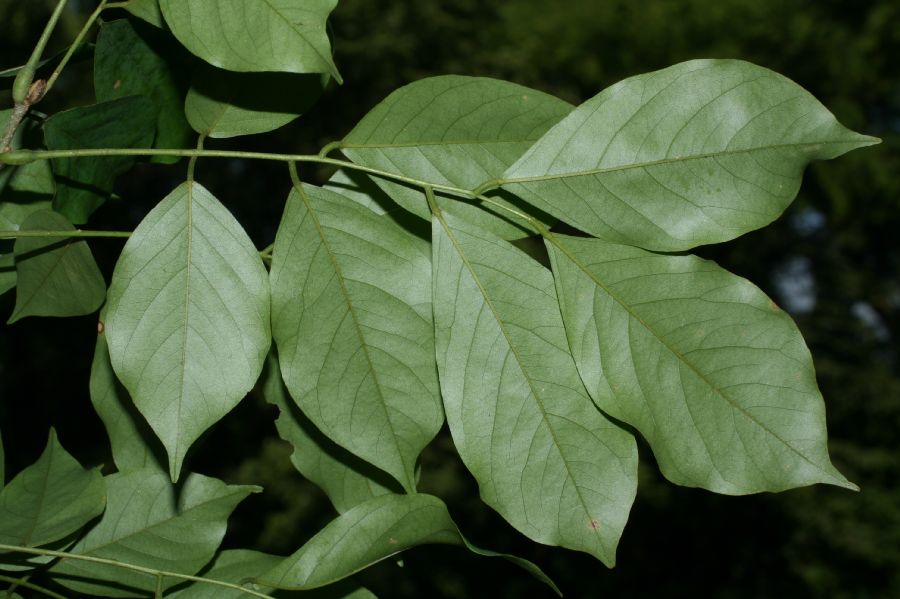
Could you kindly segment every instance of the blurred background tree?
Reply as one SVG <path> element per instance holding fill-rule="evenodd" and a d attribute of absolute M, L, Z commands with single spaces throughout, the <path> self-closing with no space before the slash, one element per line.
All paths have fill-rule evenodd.
<path fill-rule="evenodd" d="M 618 567 L 609 571 L 586 555 L 528 543 L 478 501 L 477 486 L 462 468 L 445 430 L 422 456 L 422 486 L 444 498 L 465 532 L 486 546 L 516 553 L 540 563 L 571 598 L 613 593 L 642 597 L 900 597 L 900 382 L 896 341 L 900 328 L 900 104 L 900 4 L 895 0 L 844 2 L 836 0 L 508 0 L 492 3 L 475 0 L 341 0 L 331 22 L 336 60 L 347 83 L 330 87 L 316 107 L 293 124 L 270 134 L 206 145 L 268 151 L 309 152 L 345 135 L 366 112 L 397 87 L 430 75 L 453 73 L 497 77 L 537 88 L 577 104 L 622 78 L 697 57 L 742 58 L 778 71 L 807 88 L 850 128 L 884 138 L 884 144 L 809 169 L 797 201 L 776 224 L 721 246 L 701 248 L 700 254 L 757 283 L 795 317 L 812 350 L 827 405 L 832 455 L 837 466 L 863 489 L 859 495 L 824 485 L 780 494 L 732 498 L 674 486 L 661 479 L 645 444 L 638 497 L 618 555 Z M 87 392 L 94 318 L 26 319 L 0 332 L 0 422 L 12 474 L 38 456 L 50 424 L 83 463 L 111 463 L 102 426 L 92 414 Z M 234 515 L 226 543 L 284 553 L 298 546 L 334 515 L 324 495 L 293 471 L 272 424 L 274 413 L 254 393 L 210 433 L 191 458 L 193 469 L 234 482 L 263 484 L 267 492 L 249 499 Z M 536 597 L 544 590 L 513 568 L 474 558 L 453 548 L 425 547 L 363 573 L 363 581 L 381 597 Z M 260 248 L 272 241 L 289 184 L 281 165 L 235 162 L 201 164 L 197 176 L 234 211 Z M 142 164 L 118 185 L 122 201 L 106 204 L 93 221 L 97 227 L 129 228 L 184 177 L 184 163 L 172 166 Z M 0 0 L 0 67 L 24 62 L 52 7 L 48 0 Z M 88 60 L 70 69 L 39 109 L 49 112 L 93 102 Z M 71 39 L 94 1 L 72 1 L 54 42 L 57 49 Z M 97 240 L 91 245 L 108 277 L 120 248 L 116 242 Z M 0 298 L 0 314 L 10 314 L 14 300 L 10 292 Z M 308 169 L 305 178 L 321 182 L 329 171 Z"/>

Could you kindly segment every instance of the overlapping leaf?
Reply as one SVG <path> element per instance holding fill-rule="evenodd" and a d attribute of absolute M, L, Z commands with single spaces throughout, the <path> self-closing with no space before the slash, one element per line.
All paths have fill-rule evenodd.
<path fill-rule="evenodd" d="M 572 105 L 547 94 L 511 83 L 493 79 L 456 76 L 441 76 L 418 81 L 397 90 L 366 115 L 341 143 L 341 150 L 356 163 L 426 181 L 471 190 L 487 180 L 497 178 L 549 129 L 572 110 Z M 526 236 L 533 232 L 527 222 L 495 209 L 468 201 L 440 198 L 439 203 L 442 208 L 492 231 L 501 237 L 513 239 Z M 376 177 L 376 182 L 401 206 L 425 219 L 431 218 L 422 190 Z"/>
<path fill-rule="evenodd" d="M 17 166 L 7 165 L 0 172 L 0 231 L 19 227 L 10 225 L 10 210 L 15 214 L 19 205 L 24 209 L 51 200 L 55 192 L 55 184 L 49 160 L 38 160 L 27 164 Z M 40 143 L 40 133 L 36 122 L 27 118 L 20 124 L 11 141 L 11 148 L 16 149 Z M 7 123 L 12 113 L 12 109 L 0 110 L 0 123 Z M 24 218 L 12 218 L 12 223 L 21 223 Z"/>
<path fill-rule="evenodd" d="M 341 79 L 332 59 L 330 45 L 326 32 L 326 19 L 337 4 L 337 0 L 159 0 L 163 16 L 174 34 L 190 51 L 212 65 L 232 71 L 253 72 L 273 71 L 297 73 L 330 73 L 339 83 Z"/>
<path fill-rule="evenodd" d="M 188 447 L 199 435 L 230 411 L 252 387 L 261 371 L 270 343 L 268 277 L 256 250 L 237 220 L 204 188 L 193 181 L 180 185 L 147 215 L 129 239 L 116 266 L 110 288 L 106 331 L 112 365 L 137 407 L 167 448 L 171 477 L 176 480 Z"/>
<path fill-rule="evenodd" d="M 465 546 L 475 553 L 489 557 L 501 557 L 521 567 L 558 592 L 552 581 L 535 565 L 517 557 L 481 550 L 471 545 L 462 537 L 441 499 L 425 494 L 403 495 L 390 494 L 374 498 L 353 508 L 333 521 L 296 552 L 256 580 L 257 584 L 282 589 L 314 589 L 342 579 L 372 564 L 417 545 L 436 543 Z"/>
<path fill-rule="evenodd" d="M 185 101 L 184 111 L 191 126 L 199 133 L 215 138 L 225 138 L 271 131 L 293 121 L 312 106 L 324 90 L 328 77 L 317 74 L 269 73 L 236 73 L 208 66 L 198 67 Z"/>
<path fill-rule="evenodd" d="M 61 237 L 20 237 L 15 244 L 15 257 L 17 288 L 15 310 L 7 322 L 11 323 L 28 316 L 72 316 L 88 314 L 98 309 L 104 301 L 106 285 L 87 244 L 83 240 Z M 41 210 L 30 215 L 21 226 L 21 230 L 72 231 L 73 227 L 61 214 L 47 210 Z"/>
<path fill-rule="evenodd" d="M 55 432 L 51 430 L 47 446 L 38 461 L 21 472 L 0 491 L 0 543 L 28 547 L 39 547 L 67 537 L 80 529 L 104 510 L 106 494 L 103 478 L 97 469 L 85 470 L 58 442 Z"/>
<path fill-rule="evenodd" d="M 47 119 L 44 126 L 44 137 L 48 150 L 66 150 L 100 148 L 149 148 L 153 141 L 157 120 L 157 109 L 151 100 L 141 95 L 124 98 L 60 112 Z M 103 157 L 59 158 L 52 161 L 57 180 L 57 189 L 53 207 L 75 224 L 82 224 L 108 198 L 117 177 L 127 171 L 135 162 L 135 158 L 130 156 Z"/>
<path fill-rule="evenodd" d="M 285 389 L 277 359 L 274 355 L 270 355 L 267 365 L 263 390 L 266 400 L 279 408 L 280 412 L 276 425 L 279 435 L 294 447 L 290 460 L 302 475 L 319 486 L 328 496 L 337 511 L 343 513 L 355 506 L 377 496 L 397 491 L 397 484 L 386 474 L 336 444 L 318 430 L 315 426 L 297 407 Z"/>
<path fill-rule="evenodd" d="M 595 240 L 554 235 L 548 242 L 568 339 L 582 378 L 599 406 L 611 415 L 633 425 L 648 439 L 663 473 L 674 482 L 730 494 L 776 491 L 821 482 L 854 488 L 828 461 L 824 405 L 817 387 L 811 357 L 793 321 L 751 283 L 697 257 L 659 255 L 639 249 Z"/>
<path fill-rule="evenodd" d="M 236 505 L 250 493 L 259 491 L 257 487 L 227 485 L 221 481 L 192 473 L 178 490 L 158 468 L 116 474 L 106 477 L 108 495 L 106 512 L 100 522 L 71 549 L 71 553 L 114 560 L 144 567 L 193 575 L 212 559 L 225 533 L 227 520 Z M 78 592 L 94 596 L 127 597 L 145 597 L 157 588 L 157 578 L 143 573 L 107 565 L 74 560 L 64 560 L 53 566 L 50 571 L 55 581 Z M 166 579 L 161 583 L 164 590 L 179 582 L 174 579 Z"/>
<path fill-rule="evenodd" d="M 695 60 L 624 80 L 586 102 L 548 132 L 498 180 L 504 188 L 523 195 L 530 203 L 575 227 L 609 241 L 668 251 L 728 240 L 775 220 L 796 195 L 804 166 L 812 160 L 827 159 L 879 141 L 843 128 L 831 113 L 801 87 L 782 76 L 761 67 L 737 60 Z"/>
<path fill-rule="evenodd" d="M 589 552 L 610 566 L 636 491 L 637 452 L 634 437 L 608 420 L 596 409 L 585 391 L 568 348 L 551 275 L 536 262 L 507 243 L 445 213 L 433 218 L 434 304 L 438 366 L 448 423 L 460 456 L 478 481 L 482 498 L 518 529 L 534 540 Z"/>
<path fill-rule="evenodd" d="M 416 456 L 438 431 L 443 421 L 435 373 L 430 295 L 431 268 L 426 244 L 390 221 L 325 189 L 306 186 L 291 191 L 276 239 L 271 270 L 273 334 L 278 347 L 281 370 L 290 394 L 316 427 L 341 446 L 395 477 L 408 490 L 414 490 L 414 471 Z"/>
<path fill-rule="evenodd" d="M 142 95 L 150 99 L 157 108 L 156 135 L 152 147 L 161 148 L 182 148 L 188 146 L 193 136 L 183 110 L 184 100 L 190 80 L 189 55 L 166 33 L 138 22 L 122 19 L 103 24 L 97 40 L 94 58 L 94 86 L 97 100 L 103 102 L 135 95 Z M 154 157 L 158 161 L 175 162 L 177 158 Z"/>
<path fill-rule="evenodd" d="M 124 8 L 135 16 L 159 28 L 165 28 L 165 24 L 159 4 L 159 0 L 130 0 Z"/>
<path fill-rule="evenodd" d="M 105 332 L 105 313 L 101 312 L 100 329 L 97 340 L 91 370 L 89 389 L 91 401 L 109 436 L 113 459 L 119 472 L 123 472 L 164 467 L 159 458 L 163 448 L 155 451 L 159 441 L 135 407 L 123 386 L 117 379 L 111 366 Z"/>

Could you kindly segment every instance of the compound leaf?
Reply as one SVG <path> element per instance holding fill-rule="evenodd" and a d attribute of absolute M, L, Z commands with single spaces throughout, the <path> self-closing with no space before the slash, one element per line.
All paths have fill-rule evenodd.
<path fill-rule="evenodd" d="M 550 95 L 508 82 L 486 78 L 454 76 L 440 76 L 417 81 L 395 91 L 365 116 L 340 144 L 342 151 L 356 163 L 426 181 L 470 190 L 487 180 L 497 178 L 549 129 L 573 110 L 571 105 Z M 466 199 L 438 198 L 441 208 L 490 230 L 501 237 L 513 239 L 533 234 L 532 227 L 525 221 Z M 424 219 L 430 219 L 430 212 L 422 190 L 377 177 L 374 181 L 401 206 Z M 503 198 L 494 200 L 509 205 Z"/>
<path fill-rule="evenodd" d="M 584 388 L 568 349 L 551 273 L 513 246 L 449 214 L 438 214 L 433 218 L 434 308 L 439 375 L 448 423 L 462 460 L 478 481 L 482 499 L 524 534 L 536 541 L 589 552 L 611 567 L 615 560 L 615 549 L 635 496 L 637 480 L 637 450 L 633 436 L 607 419 L 596 409 Z"/>
<path fill-rule="evenodd" d="M 165 198 L 144 218 L 125 246 L 114 271 L 110 288 L 106 332 L 112 365 L 135 403 L 168 451 L 170 476 L 176 481 L 188 448 L 204 431 L 230 411 L 253 386 L 260 373 L 270 344 L 268 276 L 255 248 L 235 218 L 205 188 L 194 182 L 185 182 Z"/>
<path fill-rule="evenodd" d="M 374 498 L 357 506 L 335 519 L 295 553 L 257 579 L 258 584 L 280 589 L 302 590 L 317 588 L 342 579 L 372 564 L 417 545 L 436 543 L 464 546 L 478 554 L 489 557 L 500 557 L 515 563 L 558 592 L 554 584 L 538 567 L 524 559 L 482 550 L 469 544 L 462 536 L 441 500 L 427 494 L 401 495 L 390 494 Z"/>
<path fill-rule="evenodd" d="M 28 547 L 39 547 L 65 538 L 79 530 L 104 510 L 106 495 L 104 481 L 98 469 L 86 470 L 59 444 L 55 431 L 51 430 L 46 449 L 36 462 L 22 471 L 0 491 L 0 543 Z"/>
<path fill-rule="evenodd" d="M 177 489 L 164 473 L 154 469 L 114 474 L 106 477 L 108 493 L 107 508 L 103 518 L 69 552 L 74 554 L 109 559 L 150 568 L 193 575 L 212 559 L 225 533 L 227 520 L 232 511 L 248 494 L 259 491 L 259 487 L 227 485 L 221 481 L 196 474 L 189 475 Z M 76 560 L 64 560 L 52 567 L 50 573 L 56 582 L 80 593 L 114 597 L 145 597 L 157 588 L 156 577 L 122 568 Z M 176 584 L 178 580 L 169 578 L 162 581 L 163 590 Z"/>
<path fill-rule="evenodd" d="M 377 496 L 398 491 L 396 482 L 388 475 L 339 446 L 319 431 L 290 398 L 282 380 L 277 358 L 271 353 L 267 365 L 263 393 L 267 401 L 279 408 L 280 414 L 276 422 L 276 427 L 281 438 L 290 443 L 294 449 L 290 458 L 292 463 L 303 476 L 323 489 L 338 512 L 343 513 L 355 506 Z"/>
<path fill-rule="evenodd" d="M 691 256 L 669 256 L 595 240 L 553 235 L 548 243 L 567 335 L 582 378 L 599 407 L 611 415 L 634 426 L 648 439 L 664 475 L 677 484 L 702 487 L 719 493 L 738 494 L 780 490 L 821 482 L 856 489 L 831 464 L 827 454 L 824 404 L 817 387 L 811 357 L 794 322 L 755 286 L 710 262 Z"/>
<path fill-rule="evenodd" d="M 443 421 L 434 362 L 430 293 L 431 267 L 426 244 L 387 219 L 330 191 L 310 186 L 292 190 L 276 238 L 271 269 L 273 334 L 278 348 L 282 375 L 292 397 L 315 426 L 339 445 L 395 477 L 409 492 L 415 489 L 414 466 L 419 452 L 437 433 Z"/>
<path fill-rule="evenodd" d="M 213 65 L 228 70 L 244 72 L 272 71 L 298 73 L 328 73 L 341 83 L 341 78 L 332 60 L 330 44 L 326 32 L 326 19 L 337 4 L 337 0 L 159 0 L 163 16 L 174 34 L 192 53 Z"/>
<path fill-rule="evenodd" d="M 101 148 L 149 148 L 153 141 L 157 120 L 157 109 L 151 100 L 143 96 L 132 96 L 64 111 L 51 116 L 44 124 L 44 139 L 49 150 L 67 150 Z M 76 224 L 83 224 L 94 211 L 106 201 L 117 177 L 131 168 L 137 160 L 131 156 L 56 158 L 52 162 L 57 181 L 57 191 L 52 207 Z"/>
<path fill-rule="evenodd" d="M 184 111 L 191 126 L 196 132 L 215 138 L 223 138 L 268 132 L 290 123 L 312 106 L 323 92 L 329 77 L 317 74 L 271 73 L 236 73 L 204 65 L 197 69 L 185 102 Z"/>
<path fill-rule="evenodd" d="M 735 60 L 694 60 L 622 81 L 589 100 L 545 134 L 498 182 L 544 211 L 581 230 L 610 241 L 665 251 L 685 250 L 698 245 L 725 241 L 767 224 L 779 216 L 796 196 L 804 167 L 812 160 L 829 159 L 879 140 L 847 130 L 813 96 L 787 78 L 753 64 Z"/>
<path fill-rule="evenodd" d="M 27 316 L 74 316 L 88 314 L 98 309 L 104 301 L 106 288 L 105 282 L 85 241 L 62 237 L 21 237 L 16 240 L 14 248 L 17 279 L 16 305 L 8 323 L 12 323 Z M 47 210 L 33 212 L 22 224 L 21 230 L 71 231 L 75 228 L 60 214 Z"/>

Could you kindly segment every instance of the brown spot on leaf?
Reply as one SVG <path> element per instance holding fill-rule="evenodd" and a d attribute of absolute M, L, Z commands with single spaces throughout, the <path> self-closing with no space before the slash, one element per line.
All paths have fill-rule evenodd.
<path fill-rule="evenodd" d="M 600 527 L 600 523 L 597 519 L 591 518 L 588 524 L 588 528 L 592 530 L 598 530 Z"/>
<path fill-rule="evenodd" d="M 772 300 L 770 299 L 768 303 L 768 308 L 774 312 L 776 312 L 780 311 L 780 307 Z"/>
<path fill-rule="evenodd" d="M 122 83 L 120 79 L 118 79 L 114 82 L 113 86 L 113 90 L 118 90 L 121 86 Z"/>
<path fill-rule="evenodd" d="M 104 334 L 105 327 L 103 321 L 98 321 L 97 326 L 97 331 L 98 335 L 100 335 Z"/>
<path fill-rule="evenodd" d="M 391 545 L 396 545 L 398 542 L 398 540 L 392 537 L 391 536 L 388 540 L 388 543 Z"/>

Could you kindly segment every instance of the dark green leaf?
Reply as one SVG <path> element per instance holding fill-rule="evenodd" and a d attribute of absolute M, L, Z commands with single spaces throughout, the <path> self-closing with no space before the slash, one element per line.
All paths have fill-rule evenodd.
<path fill-rule="evenodd" d="M 441 500 L 426 494 L 404 495 L 390 495 L 377 497 L 355 507 L 330 523 L 300 549 L 258 579 L 259 584 L 281 589 L 314 589 L 342 579 L 368 566 L 409 548 L 422 544 L 437 543 L 466 546 L 480 555 L 501 557 L 515 563 L 555 590 L 555 585 L 535 566 L 526 560 L 476 549 L 464 540 Z"/>
<path fill-rule="evenodd" d="M 879 142 L 874 138 L 858 134 L 841 126 L 830 112 L 802 88 L 781 75 L 749 63 L 733 60 L 695 60 L 624 80 L 586 102 L 543 136 L 499 181 L 505 189 L 521 194 L 531 203 L 575 227 L 605 240 L 665 251 L 683 250 L 703 244 L 725 241 L 765 225 L 777 218 L 796 196 L 804 167 L 811 161 L 834 158 L 853 149 Z"/>
<path fill-rule="evenodd" d="M 153 148 L 183 148 L 191 144 L 193 134 L 184 113 L 184 104 L 190 77 L 190 56 L 166 33 L 152 27 L 125 19 L 103 23 L 96 45 L 94 64 L 94 84 L 97 100 L 103 102 L 135 95 L 147 96 L 158 109 L 155 138 Z M 155 157 L 156 161 L 175 162 L 179 158 Z"/>
<path fill-rule="evenodd" d="M 104 301 L 106 285 L 86 243 L 82 240 L 54 237 L 22 237 L 15 242 L 15 261 L 17 276 L 16 306 L 8 324 L 28 316 L 72 316 L 88 314 L 98 309 Z M 31 214 L 21 226 L 21 230 L 35 231 L 44 230 L 75 230 L 63 216 L 51 211 L 43 210 Z"/>
<path fill-rule="evenodd" d="M 538 91 L 495 79 L 455 76 L 441 76 L 418 81 L 397 90 L 366 115 L 341 143 L 342 151 L 356 163 L 426 181 L 473 190 L 486 180 L 497 178 L 549 129 L 573 109 L 568 103 Z M 479 207 L 472 200 L 439 198 L 441 208 L 477 224 L 504 238 L 514 239 L 532 234 L 532 227 L 525 221 L 488 207 Z M 425 219 L 431 218 L 423 190 L 376 177 L 375 182 L 402 207 Z"/>
<path fill-rule="evenodd" d="M 278 346 L 281 370 L 290 394 L 316 427 L 335 442 L 395 477 L 409 492 L 415 489 L 414 470 L 417 455 L 438 431 L 443 421 L 434 362 L 430 292 L 431 266 L 425 242 L 402 229 L 392 221 L 327 190 L 306 185 L 291 192 L 275 242 L 271 272 L 273 335 Z"/>
<path fill-rule="evenodd" d="M 102 519 L 69 552 L 76 554 L 114 560 L 145 567 L 193 575 L 212 559 L 225 533 L 228 517 L 240 501 L 260 488 L 247 486 L 230 486 L 218 480 L 191 473 L 177 489 L 164 473 L 154 469 L 116 474 L 106 477 L 108 493 L 107 509 Z M 146 596 L 156 589 L 156 577 L 118 567 L 66 559 L 50 569 L 54 581 L 80 593 L 116 597 Z M 164 579 L 162 586 L 164 590 L 179 582 L 174 579 Z"/>
<path fill-rule="evenodd" d="M 451 215 L 439 214 L 433 219 L 434 307 L 438 368 L 448 423 L 461 458 L 478 481 L 482 499 L 522 532 L 535 541 L 589 552 L 612 568 L 615 551 L 637 489 L 637 450 L 633 436 L 606 418 L 595 408 L 583 386 L 568 347 L 551 274 L 527 255 L 502 240 Z"/>
<path fill-rule="evenodd" d="M 278 128 L 294 120 L 313 105 L 322 93 L 329 77 L 317 74 L 273 73 L 235 73 L 206 65 L 197 69 L 184 108 L 188 120 L 195 131 L 213 138 L 223 138 L 267 132 Z"/>
<path fill-rule="evenodd" d="M 151 100 L 141 95 L 125 98 L 60 112 L 47 119 L 44 126 L 45 142 L 49 150 L 60 150 L 102 148 L 149 148 L 152 142 L 157 120 L 157 110 Z M 82 224 L 108 198 L 117 177 L 129 169 L 136 162 L 132 156 L 97 158 L 62 158 L 52 160 L 57 180 L 57 192 L 53 207 L 76 224 Z"/>
<path fill-rule="evenodd" d="M 21 472 L 0 492 L 0 543 L 28 547 L 39 547 L 64 538 L 79 530 L 91 520 L 103 512 L 105 503 L 105 485 L 98 469 L 86 470 L 59 444 L 55 432 L 51 430 L 47 446 L 38 461 Z"/>
<path fill-rule="evenodd" d="M 259 588 L 253 584 L 245 582 L 273 568 L 285 558 L 251 550 L 238 549 L 222 551 L 200 575 L 204 578 L 239 584 L 244 584 L 258 592 L 266 592 L 265 588 Z M 246 599 L 247 595 L 240 591 L 210 584 L 197 582 L 166 596 L 170 599 Z"/>
<path fill-rule="evenodd" d="M 11 252 L 7 254 L 0 254 L 0 295 L 16 286 L 16 277 L 14 256 Z"/>
<path fill-rule="evenodd" d="M 171 193 L 147 215 L 129 239 L 116 266 L 110 288 L 106 331 L 113 368 L 137 406 L 166 447 L 171 475 L 175 481 L 190 445 L 207 429 L 229 412 L 253 386 L 261 371 L 270 344 L 268 276 L 254 246 L 230 212 L 200 184 L 187 181 Z"/>
<path fill-rule="evenodd" d="M 190 51 L 210 64 L 227 70 L 245 72 L 270 71 L 298 73 L 328 73 L 340 82 L 341 78 L 332 60 L 330 44 L 326 32 L 326 19 L 337 4 L 337 0 L 159 0 L 166 21 L 174 34 Z"/>
<path fill-rule="evenodd" d="M 697 257 L 659 255 L 633 247 L 610 244 L 595 240 L 554 235 L 548 242 L 567 334 L 581 376 L 598 405 L 609 414 L 634 426 L 648 439 L 664 475 L 674 482 L 729 494 L 775 491 L 821 482 L 856 489 L 831 464 L 827 454 L 824 404 L 817 387 L 811 357 L 794 322 L 753 284 Z"/>
<path fill-rule="evenodd" d="M 355 506 L 377 496 L 397 491 L 395 482 L 386 474 L 342 448 L 322 434 L 289 397 L 282 380 L 277 358 L 271 353 L 267 363 L 263 392 L 266 400 L 279 408 L 280 412 L 276 425 L 279 435 L 294 447 L 290 460 L 301 474 L 324 490 L 339 513 L 343 513 Z"/>

